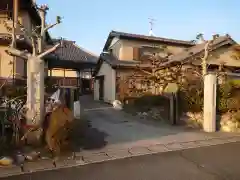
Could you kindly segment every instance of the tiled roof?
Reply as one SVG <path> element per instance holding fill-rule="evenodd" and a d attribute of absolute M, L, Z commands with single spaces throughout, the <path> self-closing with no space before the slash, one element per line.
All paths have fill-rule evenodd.
<path fill-rule="evenodd" d="M 108 63 L 110 66 L 114 68 L 119 67 L 129 67 L 129 68 L 133 67 L 137 67 L 148 68 L 150 67 L 149 64 L 141 64 L 140 61 L 132 60 L 118 60 L 118 58 L 113 55 L 109 53 L 102 53 L 100 56 L 94 72 L 93 76 L 97 75 L 98 71 L 99 71 L 102 64 L 104 62 Z"/>
<path fill-rule="evenodd" d="M 233 49 L 238 52 L 240 52 L 240 45 L 239 44 L 235 46 L 234 45 Z"/>
<path fill-rule="evenodd" d="M 152 36 L 141 35 L 137 34 L 125 33 L 126 32 L 111 31 L 109 35 L 106 43 L 104 47 L 104 50 L 106 50 L 111 43 L 111 42 L 114 37 L 117 37 L 121 39 L 128 39 L 139 40 L 143 40 L 153 42 L 160 42 L 173 44 L 177 44 L 186 46 L 190 47 L 195 45 L 196 44 L 192 41 L 188 41 L 172 39 L 160 37 Z"/>
<path fill-rule="evenodd" d="M 144 65 L 145 64 L 140 64 L 140 61 L 132 60 L 118 60 L 117 57 L 114 56 L 114 55 L 107 53 L 103 53 L 100 55 L 100 59 L 108 63 L 109 64 L 113 67 L 136 67 L 137 65 L 140 66 L 146 66 L 146 64 Z M 147 66 L 149 66 L 148 64 Z"/>
<path fill-rule="evenodd" d="M 97 63 L 98 57 L 95 55 L 80 47 L 76 45 L 74 41 L 63 40 L 62 47 L 60 47 L 55 51 L 47 57 L 47 58 L 68 61 L 80 62 L 85 63 L 90 63 L 95 64 Z M 57 40 L 53 40 L 55 44 L 56 42 L 57 44 Z M 49 49 L 49 46 L 48 47 Z"/>
<path fill-rule="evenodd" d="M 25 9 L 30 15 L 30 16 L 38 25 L 41 24 L 41 20 L 40 16 L 36 7 L 36 4 L 34 0 L 21 0 L 19 1 L 20 3 L 20 9 Z M 7 8 L 12 8 L 13 4 L 13 1 L 11 0 L 12 1 L 6 0 L 0 0 L 0 6 L 5 7 L 3 8 L 9 7 Z M 50 40 L 51 38 L 49 33 L 47 32 L 46 34 L 47 40 Z M 3 10 L 2 8 L 1 10 Z M 4 10 L 6 10 L 5 8 Z"/>
<path fill-rule="evenodd" d="M 133 60 L 129 61 L 125 60 L 119 60 L 113 55 L 109 53 L 102 53 L 100 56 L 95 73 L 94 72 L 95 76 L 99 70 L 102 63 L 104 61 L 111 65 L 113 68 L 118 67 L 135 67 L 137 66 L 145 68 L 149 68 L 149 64 L 140 64 L 140 62 L 138 61 Z M 204 50 L 205 43 L 200 43 L 202 44 L 197 44 L 193 46 L 178 54 L 171 56 L 168 61 L 162 64 L 161 67 L 163 68 L 174 63 L 178 63 L 183 61 L 191 57 L 192 56 L 194 56 L 203 52 Z M 235 44 L 236 42 L 228 35 L 224 36 L 221 36 L 214 41 L 213 43 L 212 50 L 216 49 L 224 45 L 231 44 Z"/>
<path fill-rule="evenodd" d="M 204 47 L 206 43 L 202 43 L 200 44 L 196 44 L 195 46 L 191 47 L 180 53 L 172 56 L 170 57 L 168 62 L 162 64 L 162 66 L 165 66 L 174 62 L 180 62 L 185 60 L 191 57 L 203 52 L 204 51 Z M 226 36 L 221 36 L 217 38 L 217 39 L 213 41 L 212 47 L 213 50 L 219 47 L 231 43 L 229 44 L 233 44 L 237 43 L 228 35 L 224 35 Z"/>

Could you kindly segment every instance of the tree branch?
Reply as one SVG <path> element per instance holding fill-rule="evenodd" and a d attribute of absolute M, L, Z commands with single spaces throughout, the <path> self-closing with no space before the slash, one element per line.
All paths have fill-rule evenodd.
<path fill-rule="evenodd" d="M 140 71 L 148 75 L 152 75 L 152 73 L 142 69 L 139 69 Z"/>
<path fill-rule="evenodd" d="M 25 51 L 21 51 L 17 49 L 13 48 L 7 48 L 9 49 L 5 50 L 6 53 L 12 56 L 14 56 L 19 57 L 25 59 L 29 59 L 27 58 L 31 55 Z"/>
<path fill-rule="evenodd" d="M 60 45 L 61 44 L 56 44 L 56 45 L 42 53 L 37 56 L 40 60 L 41 59 L 45 57 L 47 55 L 55 51 Z"/>
<path fill-rule="evenodd" d="M 30 38 L 33 36 L 33 32 L 29 32 L 20 22 L 17 22 L 17 23 L 19 26 L 21 30 L 24 34 L 26 36 Z M 35 35 L 38 35 L 35 33 L 34 31 Z"/>
<path fill-rule="evenodd" d="M 34 37 L 31 37 L 32 46 L 33 50 L 33 52 L 32 53 L 34 57 L 37 53 L 36 45 Z"/>
<path fill-rule="evenodd" d="M 209 54 L 209 47 L 212 42 L 212 40 L 210 40 L 205 44 L 204 49 L 204 53 L 205 51 L 203 59 L 207 59 Z"/>
<path fill-rule="evenodd" d="M 45 33 L 50 29 L 59 24 L 60 24 L 60 22 L 56 22 L 56 23 L 49 25 L 48 26 L 44 28 L 43 33 Z"/>

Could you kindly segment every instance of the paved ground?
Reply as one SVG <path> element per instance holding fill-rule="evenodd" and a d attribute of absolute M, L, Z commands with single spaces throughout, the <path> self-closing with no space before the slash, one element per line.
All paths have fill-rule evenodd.
<path fill-rule="evenodd" d="M 236 134 L 218 133 L 206 133 L 192 130 L 181 127 L 176 127 L 159 122 L 152 122 L 134 117 L 133 116 L 122 111 L 118 111 L 110 107 L 113 106 L 91 100 L 93 99 L 89 96 L 82 96 L 81 99 L 82 109 L 86 109 L 82 114 L 85 118 L 89 120 L 91 125 L 94 132 L 88 132 L 90 140 L 92 137 L 92 142 L 96 143 L 94 138 L 97 137 L 98 145 L 100 147 L 94 147 L 97 149 L 101 148 L 122 147 L 127 147 L 129 148 L 137 146 L 148 146 L 158 144 L 163 144 L 177 142 L 183 142 L 210 139 L 216 137 L 222 137 L 233 136 Z M 95 134 L 93 138 L 91 134 Z"/>
<path fill-rule="evenodd" d="M 174 128 L 163 124 L 156 126 L 156 124 L 144 123 L 142 119 L 140 123 L 139 120 L 133 120 L 133 117 L 129 114 L 113 109 L 111 105 L 107 105 L 102 103 L 94 102 L 90 98 L 86 96 L 87 97 L 82 97 L 82 109 L 88 109 L 89 111 L 84 112 L 86 118 L 89 119 L 93 127 L 97 129 L 101 132 L 105 132 L 105 141 L 107 141 L 108 145 L 113 144 L 120 143 L 124 143 L 135 142 L 140 140 L 157 138 L 163 136 L 180 133 L 180 132 L 184 131 L 178 128 Z"/>
<path fill-rule="evenodd" d="M 16 166 L 5 168 L 0 168 L 0 177 L 32 172 L 49 170 L 66 167 L 74 167 L 82 165 L 87 166 L 90 164 L 121 159 L 128 157 L 134 157 L 142 155 L 155 154 L 162 152 L 174 151 L 192 148 L 215 145 L 236 142 L 240 142 L 240 134 L 224 133 L 206 133 L 198 131 L 191 131 L 188 129 L 181 127 L 174 127 L 163 123 L 146 121 L 147 120 L 137 119 L 121 111 L 115 110 L 109 105 L 93 101 L 89 96 L 83 96 L 81 98 L 82 110 L 83 108 L 82 115 L 83 118 L 74 125 L 75 129 L 73 134 L 74 140 L 74 151 L 75 157 L 71 154 L 61 157 L 58 161 L 54 162 L 50 159 L 24 163 L 23 167 Z M 86 122 L 83 120 L 89 120 L 91 127 L 81 122 Z"/>
<path fill-rule="evenodd" d="M 6 178 L 2 178 L 2 180 L 28 180 L 32 179 L 37 180 L 66 180 L 64 179 L 73 180 L 120 180 L 124 179 L 139 180 L 157 180 L 161 179 L 166 180 L 219 180 L 236 180 L 240 179 L 240 174 L 239 167 L 240 158 L 239 154 L 240 150 L 240 144 L 238 141 L 237 143 L 233 143 L 185 150 L 175 151 L 135 157 L 112 161 L 110 161 L 82 166 L 35 173 L 18 176 L 14 176 Z"/>

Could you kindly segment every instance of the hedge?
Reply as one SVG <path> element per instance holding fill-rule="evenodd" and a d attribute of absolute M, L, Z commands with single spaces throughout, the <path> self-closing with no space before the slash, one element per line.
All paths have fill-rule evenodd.
<path fill-rule="evenodd" d="M 224 113 L 230 111 L 236 111 L 240 110 L 240 80 L 227 80 L 224 84 L 218 85 L 217 92 L 217 112 L 220 113 Z M 203 98 L 204 94 L 203 89 L 203 83 L 199 83 L 194 85 L 194 87 L 188 86 L 190 89 L 181 90 L 180 96 L 182 111 L 187 112 L 198 112 L 202 111 L 203 107 Z"/>

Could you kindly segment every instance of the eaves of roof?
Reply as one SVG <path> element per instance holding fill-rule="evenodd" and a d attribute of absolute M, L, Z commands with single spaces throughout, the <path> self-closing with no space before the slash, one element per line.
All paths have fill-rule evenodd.
<path fill-rule="evenodd" d="M 111 42 L 114 37 L 118 37 L 120 39 L 137 40 L 139 40 L 153 42 L 173 44 L 182 45 L 188 47 L 194 46 L 196 44 L 192 41 L 187 41 L 174 39 L 159 37 L 153 36 L 149 36 L 137 34 L 126 33 L 124 32 L 112 31 L 110 32 L 104 47 L 103 50 L 103 51 L 107 50 Z"/>

